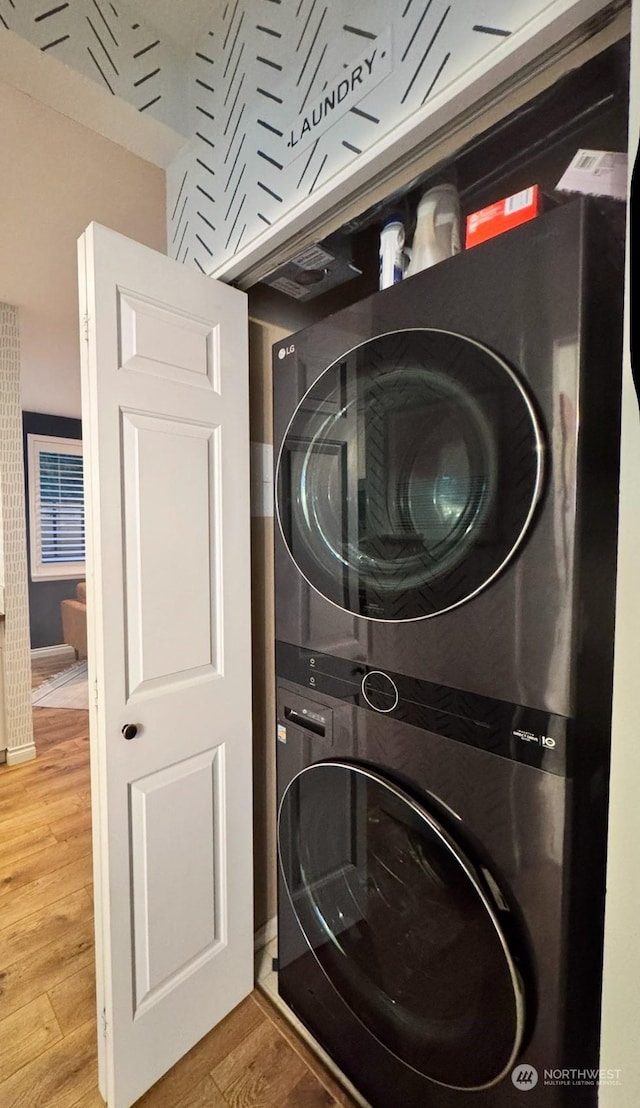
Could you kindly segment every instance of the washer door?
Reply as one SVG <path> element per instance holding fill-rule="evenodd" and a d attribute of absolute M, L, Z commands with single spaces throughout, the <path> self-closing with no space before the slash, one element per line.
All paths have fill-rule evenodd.
<path fill-rule="evenodd" d="M 344 1002 L 377 1040 L 403 1062 L 427 1078 L 452 1088 L 481 1089 L 497 1083 L 511 1068 L 521 1045 L 524 1026 L 524 995 L 515 959 L 503 932 L 494 898 L 501 896 L 493 877 L 488 882 L 425 808 L 377 772 L 350 763 L 321 762 L 300 772 L 288 787 L 281 802 L 278 831 L 281 869 L 291 905 L 313 954 Z"/>
<path fill-rule="evenodd" d="M 485 347 L 463 336 L 443 331 L 419 329 L 384 334 L 358 347 L 327 368 L 301 401 L 289 425 L 278 459 L 277 506 L 281 531 L 292 558 L 307 581 L 328 600 L 353 613 L 373 619 L 399 621 L 430 617 L 463 603 L 487 585 L 511 557 L 527 531 L 542 485 L 542 437 L 530 399 L 510 367 Z"/>

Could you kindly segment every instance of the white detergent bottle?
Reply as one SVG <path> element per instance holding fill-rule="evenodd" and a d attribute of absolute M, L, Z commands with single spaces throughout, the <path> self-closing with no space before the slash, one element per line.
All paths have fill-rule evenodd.
<path fill-rule="evenodd" d="M 459 198 L 456 187 L 451 184 L 440 184 L 428 190 L 422 197 L 418 205 L 415 231 L 411 251 L 411 257 L 406 273 L 408 277 L 460 252 L 461 247 Z"/>
<path fill-rule="evenodd" d="M 404 275 L 405 256 L 404 252 L 405 242 L 405 236 L 404 225 L 398 217 L 394 216 L 386 221 L 380 233 L 379 262 L 379 289 L 385 289 L 402 280 Z"/>

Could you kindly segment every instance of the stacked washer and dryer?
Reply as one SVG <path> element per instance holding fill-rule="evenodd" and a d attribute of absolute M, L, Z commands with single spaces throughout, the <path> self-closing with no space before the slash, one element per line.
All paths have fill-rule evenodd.
<path fill-rule="evenodd" d="M 580 1071 L 597 1069 L 613 643 L 621 352 L 621 251 L 598 204 L 579 199 L 303 330 L 274 348 L 276 475 L 276 626 L 279 895 L 279 994 L 374 1108 L 496 1108 L 519 1103 L 522 1089 L 530 1106 L 595 1105 L 598 1083 Z"/>

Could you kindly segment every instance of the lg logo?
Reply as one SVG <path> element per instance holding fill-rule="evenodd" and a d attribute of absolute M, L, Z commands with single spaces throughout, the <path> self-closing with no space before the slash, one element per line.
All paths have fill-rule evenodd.
<path fill-rule="evenodd" d="M 538 1081 L 538 1071 L 532 1066 L 524 1063 L 515 1067 L 511 1075 L 512 1082 L 516 1088 L 522 1091 L 528 1091 L 534 1088 Z"/>
<path fill-rule="evenodd" d="M 278 357 L 281 361 L 287 356 L 294 352 L 295 352 L 295 345 L 290 345 L 290 346 L 282 348 L 278 351 Z"/>

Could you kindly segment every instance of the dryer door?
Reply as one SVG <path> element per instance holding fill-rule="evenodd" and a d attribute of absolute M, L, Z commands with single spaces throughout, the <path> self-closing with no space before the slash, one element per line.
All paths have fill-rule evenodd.
<path fill-rule="evenodd" d="M 377 772 L 363 766 L 335 761 L 318 763 L 302 771 L 291 782 L 281 801 L 278 831 L 281 869 L 290 902 L 311 951 L 342 999 L 373 1036 L 404 1063 L 431 1080 L 453 1088 L 482 1089 L 497 1083 L 512 1066 L 522 1042 L 525 1012 L 522 980 L 500 919 L 511 918 L 495 880 L 474 865 L 425 807 Z"/>
<path fill-rule="evenodd" d="M 529 396 L 513 370 L 487 348 L 464 336 L 431 329 L 413 329 L 382 335 L 360 345 L 325 370 L 300 403 L 290 423 L 280 451 L 277 478 L 277 512 L 284 540 L 300 572 L 318 592 L 345 610 L 371 619 L 401 621 L 430 617 L 463 603 L 491 582 L 514 553 L 525 536 L 542 488 L 542 434 Z"/>

